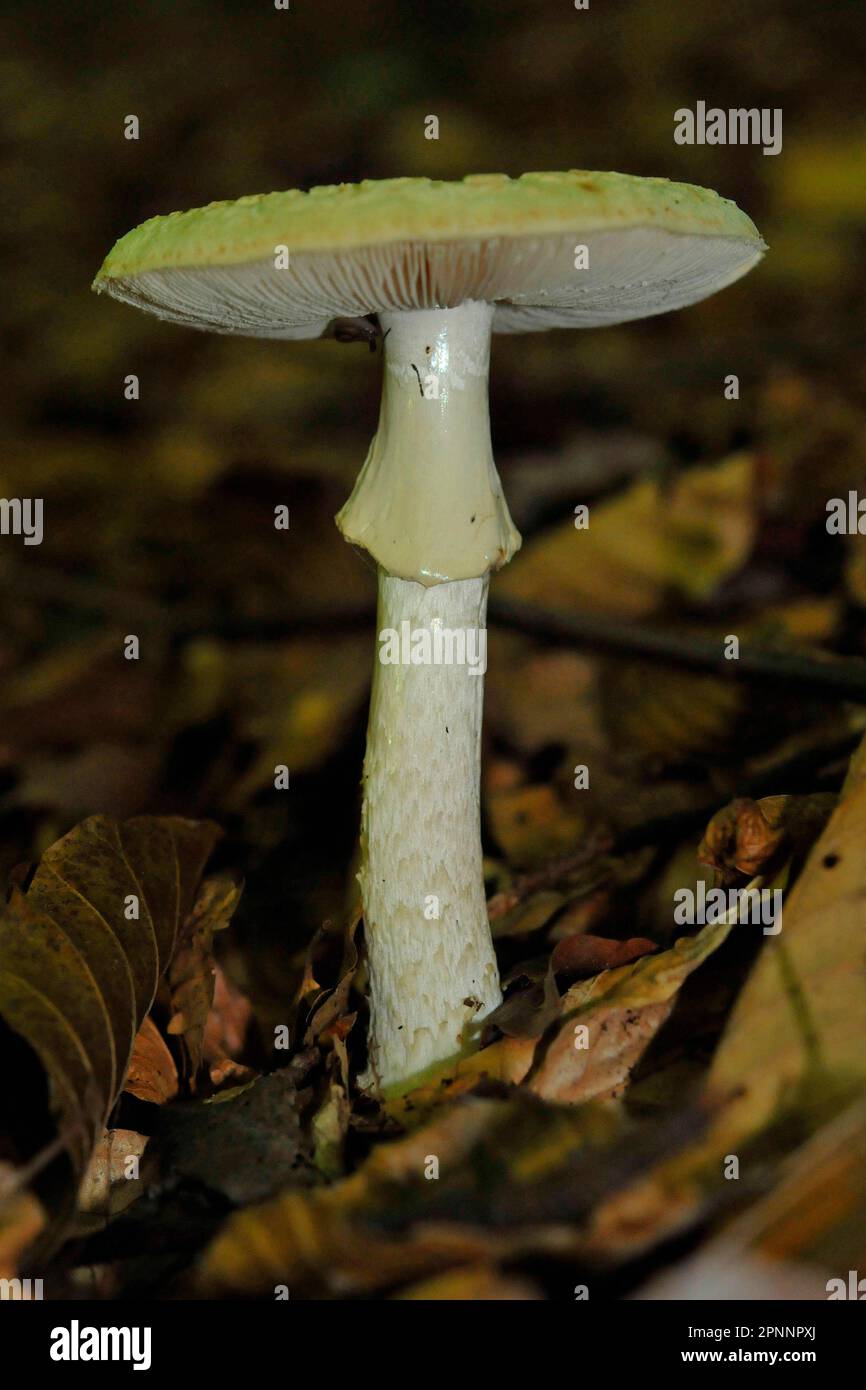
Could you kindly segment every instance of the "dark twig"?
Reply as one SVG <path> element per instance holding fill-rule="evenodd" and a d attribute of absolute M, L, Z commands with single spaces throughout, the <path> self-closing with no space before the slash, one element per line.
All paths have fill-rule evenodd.
<path fill-rule="evenodd" d="M 610 655 L 665 663 L 727 679 L 796 687 L 796 692 L 866 703 L 866 661 L 852 657 L 813 657 L 796 652 L 752 647 L 741 641 L 739 660 L 725 660 L 720 639 L 680 635 L 628 621 L 584 613 L 562 613 L 525 602 L 493 596 L 488 613 L 493 624 L 557 644 L 589 649 Z M 132 621 L 166 630 L 177 640 L 205 634 L 227 641 L 277 640 L 309 632 L 325 633 L 360 630 L 374 621 L 374 609 L 363 603 L 337 611 L 293 615 L 292 619 L 255 620 L 219 614 L 204 606 L 180 604 L 173 607 L 138 594 L 111 589 L 95 581 L 57 571 L 32 569 L 14 574 L 15 595 L 72 608 L 90 609 L 127 624 Z"/>
<path fill-rule="evenodd" d="M 722 640 L 680 635 L 631 622 L 583 613 L 560 613 L 525 602 L 495 597 L 490 601 L 489 614 L 493 623 L 552 642 L 619 656 L 663 662 L 733 680 L 760 682 L 793 688 L 799 696 L 805 693 L 866 703 L 866 661 L 859 658 L 811 657 L 798 652 L 752 647 L 741 641 L 739 659 L 725 659 Z"/>

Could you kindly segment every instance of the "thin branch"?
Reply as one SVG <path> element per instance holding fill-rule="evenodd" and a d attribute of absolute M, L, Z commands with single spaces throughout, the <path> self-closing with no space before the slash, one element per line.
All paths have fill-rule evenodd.
<path fill-rule="evenodd" d="M 490 599 L 489 612 L 492 621 L 500 626 L 552 642 L 614 655 L 658 661 L 736 681 L 752 681 L 796 688 L 798 695 L 807 691 L 815 695 L 866 703 L 866 661 L 859 658 L 813 657 L 796 652 L 750 646 L 741 641 L 739 659 L 725 659 L 721 640 L 675 634 L 637 623 L 583 613 L 561 613 L 520 601 L 495 597 Z"/>
<path fill-rule="evenodd" d="M 752 681 L 780 687 L 792 683 L 802 693 L 866 703 L 866 660 L 855 657 L 814 657 L 798 652 L 749 646 L 741 641 L 738 660 L 724 658 L 721 639 L 682 635 L 638 623 L 586 613 L 564 613 L 517 600 L 493 596 L 488 607 L 493 624 L 550 642 L 628 658 L 660 662 L 734 681 Z M 294 614 L 291 619 L 253 620 L 223 615 L 204 606 L 183 604 L 170 605 L 136 594 L 112 589 L 92 580 L 42 568 L 14 574 L 15 594 L 68 607 L 94 610 L 127 623 L 132 620 L 166 630 L 175 640 L 207 635 L 226 641 L 275 641 L 307 633 L 329 633 L 361 630 L 374 622 L 375 610 L 367 602 L 331 612 Z"/>

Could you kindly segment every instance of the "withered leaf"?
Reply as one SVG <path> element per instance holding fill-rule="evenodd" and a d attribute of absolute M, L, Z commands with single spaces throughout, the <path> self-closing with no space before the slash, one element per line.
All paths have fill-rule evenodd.
<path fill-rule="evenodd" d="M 291 1067 L 257 1078 L 238 1093 L 201 1102 L 185 1102 L 160 1110 L 154 1118 L 154 1157 L 163 1170 L 197 1182 L 239 1204 L 263 1200 L 284 1186 L 311 1181 L 312 1169 L 307 1151 L 308 1141 L 300 1126 L 301 1099 L 297 1070 Z"/>
<path fill-rule="evenodd" d="M 831 1097 L 838 1082 L 861 1085 L 866 1081 L 866 973 L 851 962 L 861 960 L 866 929 L 866 861 L 862 852 L 866 827 L 866 741 L 854 755 L 840 802 L 813 848 L 784 905 L 780 932 L 768 936 L 757 962 L 737 1000 L 714 1060 L 709 1080 L 710 1095 L 718 1102 L 736 1094 L 719 1118 L 718 1141 L 727 1145 L 763 1127 L 807 1082 Z"/>
<path fill-rule="evenodd" d="M 343 955 L 336 986 L 316 1000 L 305 1035 L 305 1044 L 308 1046 L 318 1041 L 323 1043 L 333 1035 L 343 1039 L 354 1020 L 354 1014 L 349 1014 L 348 1001 L 359 963 L 359 952 L 355 939 L 361 916 L 355 914 L 348 924 L 343 940 Z M 312 978 L 309 957 L 304 979 Z M 345 1018 L 345 1026 L 340 1025 Z"/>
<path fill-rule="evenodd" d="M 811 796 L 770 796 L 757 801 L 750 798 L 737 798 L 717 812 L 710 821 L 698 850 L 698 861 L 714 868 L 719 884 L 732 885 L 742 876 L 749 878 L 767 871 L 782 851 L 801 855 L 819 835 L 836 802 L 833 794 L 816 794 Z"/>
<path fill-rule="evenodd" d="M 497 1266 L 532 1254 L 574 1258 L 586 1242 L 581 1228 L 602 1196 L 617 1191 L 683 1139 L 682 1127 L 659 1130 L 626 1126 L 621 1116 L 597 1105 L 571 1109 L 514 1093 L 508 1100 L 472 1097 L 442 1109 L 433 1122 L 403 1138 L 379 1146 L 349 1178 L 307 1193 L 283 1192 L 272 1202 L 233 1215 L 205 1253 L 199 1267 L 200 1289 L 206 1296 L 248 1295 L 272 1290 L 275 1283 L 287 1283 L 292 1297 L 349 1296 L 411 1289 L 420 1281 L 450 1275 L 474 1298 L 469 1271 L 481 1264 Z M 436 1181 L 429 1181 L 434 1160 Z"/>
<path fill-rule="evenodd" d="M 48 1076 L 51 1108 L 64 1146 L 80 1175 L 123 1085 L 137 1033 L 152 1004 L 159 979 L 171 956 L 180 927 L 189 912 L 200 875 L 221 831 L 214 824 L 171 817 L 140 817 L 121 823 L 97 815 L 81 823 L 46 851 L 25 894 L 16 887 L 0 918 L 0 1017 L 33 1048 Z"/>
<path fill-rule="evenodd" d="M 116 1129 L 105 1132 L 95 1147 L 80 1185 L 77 1203 L 76 1235 L 97 1229 L 111 1217 L 128 1207 L 142 1192 L 144 1185 L 140 1172 L 140 1164 L 149 1141 L 146 1136 L 130 1130 Z"/>
<path fill-rule="evenodd" d="M 654 955 L 643 955 L 634 961 L 573 985 L 560 1002 L 563 1025 L 536 1056 L 526 1085 L 543 1098 L 569 1104 L 618 1097 L 626 1083 L 630 1072 L 673 1009 L 679 990 L 689 975 L 724 942 L 737 918 L 732 911 L 716 922 L 706 924 L 695 936 L 679 938 L 671 949 Z"/>
<path fill-rule="evenodd" d="M 736 882 L 739 875 L 753 877 L 778 851 L 784 840 L 784 831 L 780 826 L 771 824 L 760 803 L 750 798 L 737 798 L 712 817 L 697 853 L 698 861 L 715 869 L 718 881 L 725 884 Z"/>
<path fill-rule="evenodd" d="M 202 1063 L 205 1032 L 214 996 L 213 936 L 216 932 L 227 927 L 241 895 L 243 886 L 228 874 L 219 874 L 204 880 L 189 916 L 182 925 L 179 942 L 168 966 L 167 977 L 171 999 L 172 1014 L 167 1030 L 172 1035 L 178 1035 L 183 1039 L 187 1078 L 193 1082 Z"/>
<path fill-rule="evenodd" d="M 493 1081 L 521 1085 L 547 1100 L 573 1105 L 593 1099 L 609 1099 L 621 1092 L 633 1067 L 672 1011 L 679 990 L 689 975 L 724 942 L 737 918 L 732 911 L 691 937 L 679 938 L 668 951 L 639 956 L 631 962 L 575 983 L 557 1003 L 553 971 L 521 966 L 513 974 L 527 974 L 534 981 L 531 989 L 505 1003 L 488 1018 L 510 1035 L 457 1062 L 447 1063 L 415 1090 L 388 1100 L 387 1112 L 409 1126 L 445 1102 Z M 577 1035 L 585 1028 L 585 1047 Z"/>
<path fill-rule="evenodd" d="M 124 1087 L 125 1091 L 144 1101 L 155 1104 L 163 1104 L 178 1095 L 179 1081 L 174 1059 L 152 1018 L 148 1016 L 144 1021 L 136 1037 Z"/>
<path fill-rule="evenodd" d="M 350 1293 L 391 1288 L 486 1259 L 497 1249 L 492 1234 L 450 1223 L 426 1226 L 408 1240 L 404 1232 L 379 1229 L 369 1220 L 379 1211 L 387 1210 L 398 1192 L 421 1209 L 438 1183 L 426 1183 L 423 1172 L 429 1155 L 436 1155 L 443 1180 L 483 1181 L 483 1167 L 468 1160 L 485 1145 L 491 1130 L 512 1118 L 510 1109 L 500 1103 L 473 1099 L 463 1106 L 446 1108 L 429 1127 L 394 1143 L 378 1146 L 358 1171 L 343 1181 L 308 1193 L 284 1192 L 267 1204 L 249 1208 L 231 1218 L 208 1249 L 200 1266 L 200 1285 L 205 1295 L 249 1293 L 284 1282 L 292 1291 Z M 534 1128 L 528 1142 L 549 1145 L 547 1116 L 529 1115 Z M 558 1139 L 557 1152 L 568 1151 L 557 1115 L 550 1118 Z M 575 1118 L 575 1126 L 583 1133 L 583 1124 Z M 507 1175 L 504 1170 L 496 1174 L 499 1181 Z"/>
<path fill-rule="evenodd" d="M 213 998 L 203 1037 L 203 1058 L 213 1086 L 220 1087 L 227 1083 L 238 1083 L 251 1078 L 251 1071 L 233 1059 L 241 1051 L 252 1015 L 252 1006 L 249 999 L 225 974 L 217 962 L 213 972 Z"/>
<path fill-rule="evenodd" d="M 622 941 L 589 934 L 565 937 L 558 942 L 553 951 L 551 962 L 554 972 L 590 976 L 605 970 L 627 965 L 643 956 L 655 952 L 658 948 L 657 943 L 647 938 L 635 937 Z"/>

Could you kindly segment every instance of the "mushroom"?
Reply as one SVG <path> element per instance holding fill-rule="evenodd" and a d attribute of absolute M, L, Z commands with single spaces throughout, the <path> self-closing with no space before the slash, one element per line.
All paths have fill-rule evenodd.
<path fill-rule="evenodd" d="M 745 275 L 766 249 L 750 218 L 712 191 L 659 179 L 573 171 L 508 176 L 479 174 L 455 183 L 402 177 L 251 197 L 151 219 L 122 238 L 106 258 L 93 287 L 174 322 L 222 333 L 288 339 L 333 336 L 368 340 L 381 330 L 384 383 L 378 429 L 352 494 L 336 518 L 345 538 L 368 553 L 378 566 L 380 657 L 375 663 L 365 762 L 360 880 L 369 966 L 371 1012 L 367 1084 L 381 1093 L 404 1089 L 428 1069 L 471 1047 L 479 1024 L 502 999 L 483 884 L 479 787 L 486 602 L 490 572 L 508 563 L 520 544 L 491 455 L 487 386 L 491 334 L 614 324 L 688 306 Z"/>

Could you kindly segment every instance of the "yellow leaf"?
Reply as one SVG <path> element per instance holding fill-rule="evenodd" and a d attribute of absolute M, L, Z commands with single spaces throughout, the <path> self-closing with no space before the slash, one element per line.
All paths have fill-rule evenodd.
<path fill-rule="evenodd" d="M 625 617 L 646 617 L 659 607 L 669 590 L 693 601 L 710 595 L 720 581 L 741 567 L 751 550 L 756 527 L 753 497 L 754 460 L 748 454 L 736 454 L 716 464 L 690 469 L 665 487 L 654 478 L 642 478 L 617 497 L 591 506 L 588 528 L 576 529 L 572 518 L 528 543 L 496 583 L 501 594 L 554 607 L 581 607 Z"/>
<path fill-rule="evenodd" d="M 866 744 L 862 744 L 853 761 L 840 803 L 813 849 L 783 909 L 781 933 L 767 939 L 757 963 L 740 994 L 719 1047 L 709 1078 L 708 1094 L 716 1103 L 731 1097 L 718 1123 L 727 1145 L 763 1127 L 805 1084 L 832 1092 L 866 1082 L 866 972 L 851 965 L 862 958 L 866 927 L 866 859 L 862 853 L 866 830 Z"/>

